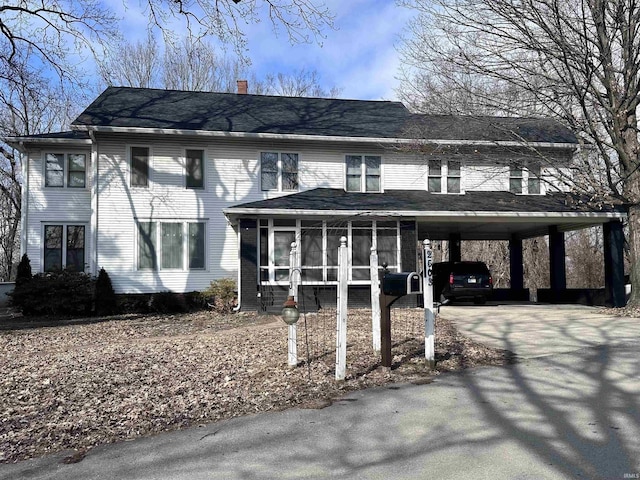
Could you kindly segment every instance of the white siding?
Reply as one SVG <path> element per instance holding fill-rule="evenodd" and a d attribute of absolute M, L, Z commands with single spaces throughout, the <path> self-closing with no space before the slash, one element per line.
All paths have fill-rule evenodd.
<path fill-rule="evenodd" d="M 45 224 L 67 224 L 86 225 L 85 236 L 85 261 L 88 265 L 91 253 L 88 240 L 91 213 L 90 180 L 91 167 L 90 160 L 90 149 L 66 148 L 57 146 L 49 149 L 31 150 L 28 154 L 28 167 L 29 187 L 27 193 L 27 225 L 25 253 L 29 256 L 33 272 L 41 272 L 43 268 L 43 260 L 44 250 L 42 238 Z M 49 153 L 82 153 L 86 154 L 87 167 L 86 188 L 44 187 L 44 154 Z M 67 171 L 65 166 L 65 176 Z"/>
<path fill-rule="evenodd" d="M 104 267 L 110 275 L 117 292 L 186 291 L 205 289 L 212 279 L 237 276 L 238 260 L 237 234 L 221 212 L 226 207 L 287 194 L 292 192 L 261 191 L 260 182 L 260 151 L 297 153 L 299 157 L 299 191 L 317 188 L 345 188 L 345 154 L 369 154 L 382 156 L 382 186 L 384 190 L 424 190 L 427 184 L 426 178 L 429 155 L 416 155 L 369 144 L 251 140 L 177 136 L 134 136 L 98 134 L 97 267 Z M 141 221 L 206 221 L 206 269 L 202 271 L 138 271 L 137 264 L 137 219 Z M 36 271 L 41 269 L 42 248 L 42 226 L 45 222 L 58 223 L 83 223 L 89 227 L 91 219 L 90 172 L 90 149 L 81 149 L 87 156 L 87 188 L 79 190 L 43 188 L 43 168 L 42 152 L 32 152 L 28 168 L 30 180 L 28 199 L 27 252 Z M 438 153 L 440 159 L 461 161 L 462 190 L 508 190 L 509 169 L 504 160 L 510 160 L 505 153 Z M 150 148 L 150 188 L 130 188 L 129 150 L 130 146 L 146 146 Z M 205 150 L 205 188 L 201 190 L 185 189 L 184 154 L 187 148 Z M 91 257 L 89 235 L 87 228 L 86 256 L 88 264 Z"/>

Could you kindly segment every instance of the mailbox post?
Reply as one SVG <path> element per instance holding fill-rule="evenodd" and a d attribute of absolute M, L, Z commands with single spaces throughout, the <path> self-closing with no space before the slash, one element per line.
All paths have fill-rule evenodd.
<path fill-rule="evenodd" d="M 391 331 L 390 308 L 394 302 L 405 295 L 422 293 L 423 282 L 419 274 L 414 272 L 391 273 L 384 271 L 382 281 L 382 287 L 380 297 L 380 306 L 381 314 L 380 319 L 381 341 L 381 349 L 382 365 L 388 367 L 392 367 L 391 342 Z"/>

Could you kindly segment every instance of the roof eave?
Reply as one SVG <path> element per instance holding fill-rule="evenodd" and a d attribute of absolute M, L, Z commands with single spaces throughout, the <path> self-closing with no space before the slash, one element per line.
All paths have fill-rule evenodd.
<path fill-rule="evenodd" d="M 181 129 L 140 127 L 99 126 L 83 125 L 71 125 L 74 129 L 82 131 L 90 131 L 101 133 L 149 134 L 162 135 L 184 135 L 210 137 L 281 140 L 328 142 L 368 143 L 385 144 L 410 144 L 457 145 L 480 146 L 526 147 L 568 149 L 575 149 L 579 147 L 578 143 L 548 142 L 506 141 L 472 140 L 417 139 L 411 138 L 401 138 L 337 136 L 320 135 L 286 134 L 246 132 L 236 132 Z"/>
<path fill-rule="evenodd" d="M 65 145 L 67 146 L 71 145 L 78 146 L 91 145 L 92 143 L 91 139 L 55 138 L 32 137 L 24 136 L 26 137 L 13 136 L 11 137 L 3 137 L 2 141 L 23 153 L 27 151 L 26 146 L 30 144 L 40 145 L 47 144 Z"/>
<path fill-rule="evenodd" d="M 306 209 L 269 208 L 235 207 L 229 207 L 222 210 L 225 216 L 260 215 L 274 216 L 278 215 L 301 216 L 328 216 L 351 217 L 356 216 L 363 217 L 420 217 L 443 218 L 456 217 L 460 220 L 481 218 L 520 219 L 526 220 L 539 219 L 576 219 L 580 218 L 599 219 L 626 219 L 626 213 L 622 212 L 515 212 L 489 211 L 448 211 L 398 210 L 328 210 Z"/>

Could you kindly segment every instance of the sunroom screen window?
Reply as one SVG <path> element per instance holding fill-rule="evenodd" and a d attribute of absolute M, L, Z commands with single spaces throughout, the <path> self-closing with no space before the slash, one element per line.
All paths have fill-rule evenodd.
<path fill-rule="evenodd" d="M 301 251 L 302 279 L 305 281 L 323 281 L 323 235 L 322 222 L 318 225 L 316 224 L 311 227 L 307 227 L 303 225 L 301 232 Z"/>

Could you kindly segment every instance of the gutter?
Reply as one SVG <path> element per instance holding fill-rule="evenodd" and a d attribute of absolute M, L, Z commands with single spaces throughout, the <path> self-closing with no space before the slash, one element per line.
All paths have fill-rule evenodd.
<path fill-rule="evenodd" d="M 568 149 L 574 150 L 579 147 L 579 143 L 530 142 L 524 141 L 454 140 L 398 138 L 364 137 L 291 134 L 216 131 L 181 129 L 163 128 L 133 127 L 100 126 L 72 125 L 73 129 L 81 131 L 91 131 L 105 133 L 145 134 L 168 135 L 187 135 L 205 137 L 283 140 L 329 142 L 364 143 L 387 144 L 431 144 L 435 145 L 484 146 L 524 147 Z"/>

